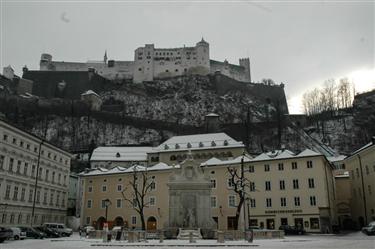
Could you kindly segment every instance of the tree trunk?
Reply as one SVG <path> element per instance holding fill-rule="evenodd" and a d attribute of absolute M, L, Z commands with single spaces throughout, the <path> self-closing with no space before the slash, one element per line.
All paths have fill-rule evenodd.
<path fill-rule="evenodd" d="M 237 207 L 236 214 L 235 219 L 236 217 L 235 229 L 236 230 L 238 230 L 239 225 L 240 213 L 242 206 L 244 202 L 244 198 L 242 197 L 241 196 L 240 201 Z"/>

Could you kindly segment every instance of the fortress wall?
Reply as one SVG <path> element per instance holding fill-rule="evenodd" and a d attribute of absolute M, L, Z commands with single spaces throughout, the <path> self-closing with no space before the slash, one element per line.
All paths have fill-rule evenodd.
<path fill-rule="evenodd" d="M 214 60 L 210 60 L 210 73 L 214 74 L 215 72 L 219 72 L 222 74 L 232 78 L 238 81 L 247 82 L 249 81 L 247 74 L 247 73 L 244 67 L 236 65 L 223 62 L 216 61 Z"/>

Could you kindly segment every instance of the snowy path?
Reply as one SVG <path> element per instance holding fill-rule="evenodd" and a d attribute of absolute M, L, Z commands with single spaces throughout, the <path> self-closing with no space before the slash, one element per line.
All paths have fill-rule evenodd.
<path fill-rule="evenodd" d="M 88 248 L 99 249 L 132 248 L 142 249 L 145 248 L 163 248 L 167 249 L 180 248 L 190 248 L 194 247 L 201 248 L 229 248 L 233 249 L 240 248 L 285 248 L 328 249 L 375 249 L 375 236 L 367 236 L 359 232 L 346 235 L 317 235 L 295 236 L 289 236 L 284 239 L 264 240 L 255 240 L 252 245 L 243 241 L 229 241 L 223 244 L 219 244 L 213 240 L 201 240 L 189 245 L 188 241 L 169 240 L 165 240 L 164 243 L 159 243 L 159 241 L 149 240 L 148 243 L 131 243 L 114 241 L 109 243 L 104 244 L 101 240 L 85 239 L 80 239 L 77 234 L 69 238 L 59 239 L 30 240 L 16 241 L 10 241 L 0 244 L 0 249 L 79 249 Z"/>

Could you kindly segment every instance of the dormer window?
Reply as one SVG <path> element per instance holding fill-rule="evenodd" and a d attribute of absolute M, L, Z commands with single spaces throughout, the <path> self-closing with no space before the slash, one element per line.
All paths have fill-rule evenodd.
<path fill-rule="evenodd" d="M 199 144 L 199 147 L 204 147 L 204 145 L 201 141 Z"/>
<path fill-rule="evenodd" d="M 117 152 L 116 155 L 117 159 L 118 158 L 121 156 L 119 152 Z"/>
<path fill-rule="evenodd" d="M 225 139 L 223 145 L 226 146 L 228 146 L 228 141 L 226 140 Z"/>
<path fill-rule="evenodd" d="M 216 144 L 213 140 L 211 143 L 212 148 L 213 147 L 217 145 Z"/>
<path fill-rule="evenodd" d="M 179 144 L 176 144 L 175 147 L 175 149 L 179 149 L 180 148 Z"/>
<path fill-rule="evenodd" d="M 170 149 L 169 148 L 169 147 L 166 143 L 164 146 L 165 151 L 166 150 Z"/>
<path fill-rule="evenodd" d="M 192 146 L 190 142 L 187 144 L 187 148 L 191 148 Z"/>

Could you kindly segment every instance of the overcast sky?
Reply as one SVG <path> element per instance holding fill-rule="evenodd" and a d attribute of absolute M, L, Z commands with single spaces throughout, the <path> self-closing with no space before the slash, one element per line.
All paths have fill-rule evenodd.
<path fill-rule="evenodd" d="M 215 1 L 205 0 L 192 2 L 186 1 L 147 1 L 140 3 L 133 1 L 33 1 L 1 1 L 1 67 L 11 65 L 20 76 L 23 65 L 27 65 L 29 69 L 39 69 L 39 61 L 41 53 L 50 53 L 56 61 L 81 61 L 102 59 L 106 49 L 110 59 L 125 60 L 134 60 L 134 49 L 147 43 L 154 43 L 156 47 L 171 47 L 192 46 L 203 37 L 210 43 L 210 58 L 217 60 L 227 59 L 230 63 L 238 64 L 238 58 L 250 56 L 253 81 L 259 81 L 263 78 L 271 78 L 277 83 L 284 82 L 291 114 L 301 112 L 300 97 L 302 93 L 319 85 L 326 79 L 348 76 L 362 82 L 356 82 L 359 91 L 375 88 L 374 37 L 374 1 L 309 1 L 289 1 L 282 3 L 278 1 Z"/>

